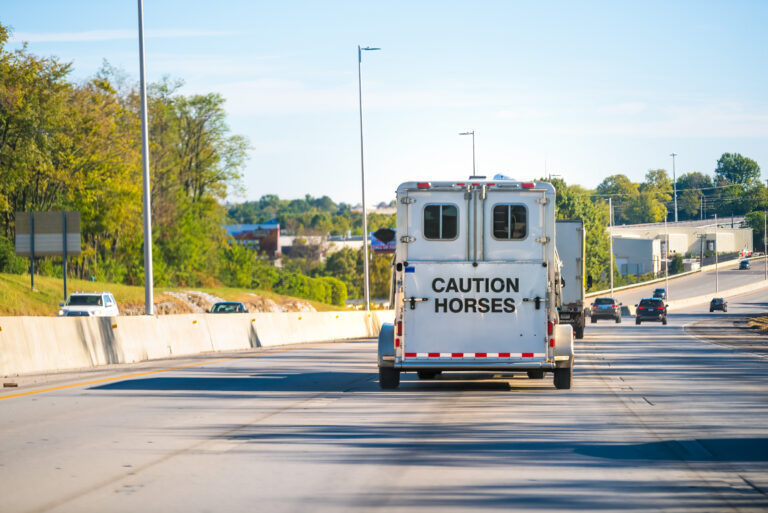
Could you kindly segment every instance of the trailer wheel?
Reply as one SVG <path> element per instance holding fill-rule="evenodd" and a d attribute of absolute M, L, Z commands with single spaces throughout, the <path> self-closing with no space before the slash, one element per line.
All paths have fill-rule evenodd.
<path fill-rule="evenodd" d="M 556 368 L 554 371 L 554 385 L 556 389 L 571 389 L 572 385 L 572 370 L 571 366 L 566 368 Z"/>
<path fill-rule="evenodd" d="M 529 379 L 543 379 L 544 377 L 544 370 L 542 369 L 534 369 L 536 370 L 531 370 L 527 371 L 527 375 Z"/>
<path fill-rule="evenodd" d="M 390 367 L 379 367 L 379 384 L 381 389 L 394 389 L 399 386 L 400 378 L 400 371 L 394 368 Z"/>
<path fill-rule="evenodd" d="M 425 370 L 419 370 L 421 371 L 417 371 L 418 378 L 423 380 L 427 380 L 434 379 L 440 372 L 441 371 Z"/>

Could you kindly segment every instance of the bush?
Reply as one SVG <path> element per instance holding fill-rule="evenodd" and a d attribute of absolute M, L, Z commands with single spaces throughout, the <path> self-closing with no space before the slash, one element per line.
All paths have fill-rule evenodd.
<path fill-rule="evenodd" d="M 347 287 L 342 281 L 332 277 L 323 277 L 315 279 L 324 281 L 328 286 L 330 290 L 330 298 L 328 303 L 339 306 L 344 306 L 347 298 Z"/>
<path fill-rule="evenodd" d="M 675 255 L 669 265 L 670 265 L 669 270 L 669 274 L 678 274 L 684 270 L 684 266 L 683 257 L 679 254 L 675 254 Z"/>
<path fill-rule="evenodd" d="M 15 247 L 10 240 L 5 237 L 0 235 L 0 272 L 16 274 L 22 274 L 28 271 L 28 259 L 16 256 L 15 251 Z"/>

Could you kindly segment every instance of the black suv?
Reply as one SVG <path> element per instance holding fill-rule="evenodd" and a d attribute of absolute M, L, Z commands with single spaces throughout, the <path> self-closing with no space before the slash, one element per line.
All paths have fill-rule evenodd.
<path fill-rule="evenodd" d="M 621 303 L 618 303 L 614 298 L 606 297 L 596 298 L 591 307 L 591 323 L 596 323 L 598 319 L 602 318 L 605 319 L 613 319 L 617 323 L 621 323 Z"/>
<path fill-rule="evenodd" d="M 751 268 L 751 264 L 749 260 L 742 260 L 741 262 L 740 260 L 739 270 L 748 270 Z"/>
<path fill-rule="evenodd" d="M 710 313 L 716 310 L 720 310 L 727 313 L 727 303 L 724 298 L 713 298 L 710 303 Z"/>
<path fill-rule="evenodd" d="M 665 326 L 667 323 L 667 308 L 661 298 L 643 298 L 636 307 L 636 324 L 639 325 L 643 320 L 648 321 L 661 321 Z"/>
<path fill-rule="evenodd" d="M 667 293 L 666 288 L 658 288 L 654 290 L 653 294 L 653 298 L 666 299 L 667 297 Z"/>

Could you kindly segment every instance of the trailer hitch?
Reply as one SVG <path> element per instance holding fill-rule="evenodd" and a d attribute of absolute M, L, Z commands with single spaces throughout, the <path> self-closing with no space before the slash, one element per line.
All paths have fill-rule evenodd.
<path fill-rule="evenodd" d="M 410 307 L 412 310 L 415 309 L 415 303 L 418 302 L 424 302 L 428 301 L 428 298 L 420 298 L 412 297 L 410 298 L 406 298 L 405 297 L 404 302 L 408 302 L 410 303 Z"/>
<path fill-rule="evenodd" d="M 523 302 L 534 302 L 535 304 L 535 309 L 538 310 L 540 309 L 541 305 L 542 298 L 538 296 L 534 297 L 536 298 L 523 298 Z"/>

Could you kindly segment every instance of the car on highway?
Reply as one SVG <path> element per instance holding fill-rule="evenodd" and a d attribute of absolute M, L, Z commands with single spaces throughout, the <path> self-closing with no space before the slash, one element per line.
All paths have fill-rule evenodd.
<path fill-rule="evenodd" d="M 658 288 L 654 290 L 653 295 L 654 298 L 665 299 L 667 298 L 667 292 L 666 288 Z"/>
<path fill-rule="evenodd" d="M 710 303 L 710 313 L 714 312 L 714 310 L 720 310 L 727 313 L 727 301 L 723 298 L 713 298 Z"/>
<path fill-rule="evenodd" d="M 751 262 L 748 260 L 741 260 L 739 266 L 739 270 L 749 270 L 751 267 Z"/>
<path fill-rule="evenodd" d="M 57 315 L 60 317 L 76 317 L 95 316 L 106 317 L 119 315 L 119 310 L 116 301 L 111 293 L 105 291 L 103 292 L 77 292 L 70 294 L 66 302 L 59 302 L 60 308 Z"/>
<path fill-rule="evenodd" d="M 598 319 L 609 319 L 613 320 L 617 323 L 621 323 L 621 308 L 622 304 L 618 302 L 615 298 L 607 297 L 598 297 L 591 305 L 591 312 L 590 310 L 591 323 L 596 323 Z"/>
<path fill-rule="evenodd" d="M 213 305 L 210 310 L 210 313 L 248 313 L 248 311 L 244 304 L 240 302 L 218 302 Z"/>
<path fill-rule="evenodd" d="M 667 305 L 665 305 L 662 299 L 655 297 L 651 298 L 645 298 L 641 299 L 640 303 L 636 305 L 636 319 L 635 324 L 640 325 L 642 321 L 659 321 L 666 326 L 667 322 Z"/>

